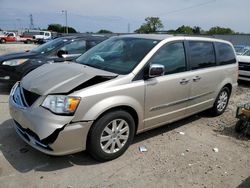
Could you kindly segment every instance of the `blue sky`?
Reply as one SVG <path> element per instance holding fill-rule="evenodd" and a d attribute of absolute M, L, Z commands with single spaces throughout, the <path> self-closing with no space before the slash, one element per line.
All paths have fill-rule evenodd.
<path fill-rule="evenodd" d="M 250 4 L 249 0 L 169 0 L 106 0 L 104 1 L 96 0 L 14 0 L 0 0 L 0 28 L 7 29 L 25 28 L 29 27 L 29 14 L 33 14 L 34 24 L 36 27 L 45 28 L 51 23 L 65 24 L 64 14 L 62 14 L 62 10 L 68 10 L 68 24 L 81 32 L 91 31 L 95 32 L 101 29 L 107 29 L 116 32 L 128 32 L 128 23 L 130 26 L 130 31 L 134 31 L 136 29 L 144 22 L 144 18 L 148 16 L 158 16 L 163 22 L 165 30 L 174 29 L 182 25 L 199 26 L 204 29 L 208 29 L 213 26 L 229 27 L 236 31 L 241 32 L 250 33 L 250 26 L 249 22 L 250 14 L 249 8 Z"/>

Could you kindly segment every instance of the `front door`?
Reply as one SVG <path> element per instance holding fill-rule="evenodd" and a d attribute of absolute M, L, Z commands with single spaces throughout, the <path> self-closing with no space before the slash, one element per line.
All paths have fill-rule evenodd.
<path fill-rule="evenodd" d="M 190 80 L 188 80 L 188 72 L 186 72 L 186 58 L 184 44 L 181 40 L 180 42 L 169 43 L 160 48 L 151 59 L 149 63 L 152 64 L 160 64 L 165 66 L 165 75 L 159 77 L 147 79 L 145 82 L 145 129 L 150 129 L 148 128 L 154 127 L 179 119 L 185 115 L 189 96 L 190 88 Z"/>

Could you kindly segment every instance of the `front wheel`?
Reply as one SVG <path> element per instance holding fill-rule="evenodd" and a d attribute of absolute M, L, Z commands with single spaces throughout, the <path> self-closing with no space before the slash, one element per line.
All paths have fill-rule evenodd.
<path fill-rule="evenodd" d="M 87 147 L 88 151 L 93 157 L 99 161 L 106 161 L 114 159 L 122 155 L 126 150 L 132 142 L 135 130 L 135 125 L 133 117 L 127 112 L 122 110 L 114 111 L 107 113 L 97 120 L 94 124 L 90 131 L 88 139 L 88 143 Z"/>
<path fill-rule="evenodd" d="M 225 111 L 229 101 L 230 95 L 230 91 L 228 87 L 224 87 L 219 93 L 217 97 L 211 110 L 212 114 L 216 116 L 221 115 Z"/>
<path fill-rule="evenodd" d="M 1 43 L 6 43 L 6 40 L 5 39 L 1 39 L 1 41 L 0 39 Z"/>

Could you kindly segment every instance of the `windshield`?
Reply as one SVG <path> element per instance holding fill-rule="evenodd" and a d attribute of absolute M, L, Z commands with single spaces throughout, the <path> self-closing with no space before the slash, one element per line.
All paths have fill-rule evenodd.
<path fill-rule="evenodd" d="M 119 74 L 126 74 L 130 73 L 147 54 L 159 41 L 158 40 L 138 38 L 128 37 L 115 37 L 105 41 L 94 47 L 78 58 L 75 62 L 104 70 Z"/>
<path fill-rule="evenodd" d="M 250 56 L 250 50 L 248 50 L 246 51 L 241 55 L 246 56 Z"/>
<path fill-rule="evenodd" d="M 235 50 L 237 55 L 241 55 L 245 53 L 249 48 L 250 47 L 242 46 L 234 46 Z"/>
<path fill-rule="evenodd" d="M 53 50 L 67 41 L 68 40 L 63 40 L 59 38 L 58 38 L 43 44 L 31 50 L 31 52 L 40 53 L 45 53 L 49 52 Z"/>

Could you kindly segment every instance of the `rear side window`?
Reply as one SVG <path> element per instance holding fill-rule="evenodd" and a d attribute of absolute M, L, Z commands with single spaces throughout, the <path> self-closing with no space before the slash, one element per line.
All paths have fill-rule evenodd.
<path fill-rule="evenodd" d="M 177 73 L 181 72 L 186 71 L 186 60 L 184 46 L 183 42 L 175 42 L 177 43 L 173 43 L 167 44 L 160 48 L 153 57 L 150 61 L 150 64 L 159 64 L 164 65 L 165 69 L 165 75 L 170 74 Z"/>
<path fill-rule="evenodd" d="M 69 55 L 70 54 L 81 54 L 85 52 L 86 50 L 86 41 L 82 40 L 84 41 L 75 41 L 68 44 L 61 48 L 61 50 L 67 51 Z"/>
<path fill-rule="evenodd" d="M 190 66 L 191 70 L 193 70 L 210 67 L 216 66 L 216 62 L 215 53 L 214 47 L 212 42 L 191 41 L 190 41 L 189 43 L 190 55 Z"/>
<path fill-rule="evenodd" d="M 233 49 L 229 44 L 223 43 L 218 43 L 217 41 L 216 45 L 218 53 L 218 64 L 220 65 L 224 65 L 236 63 L 236 60 L 235 55 Z"/>

